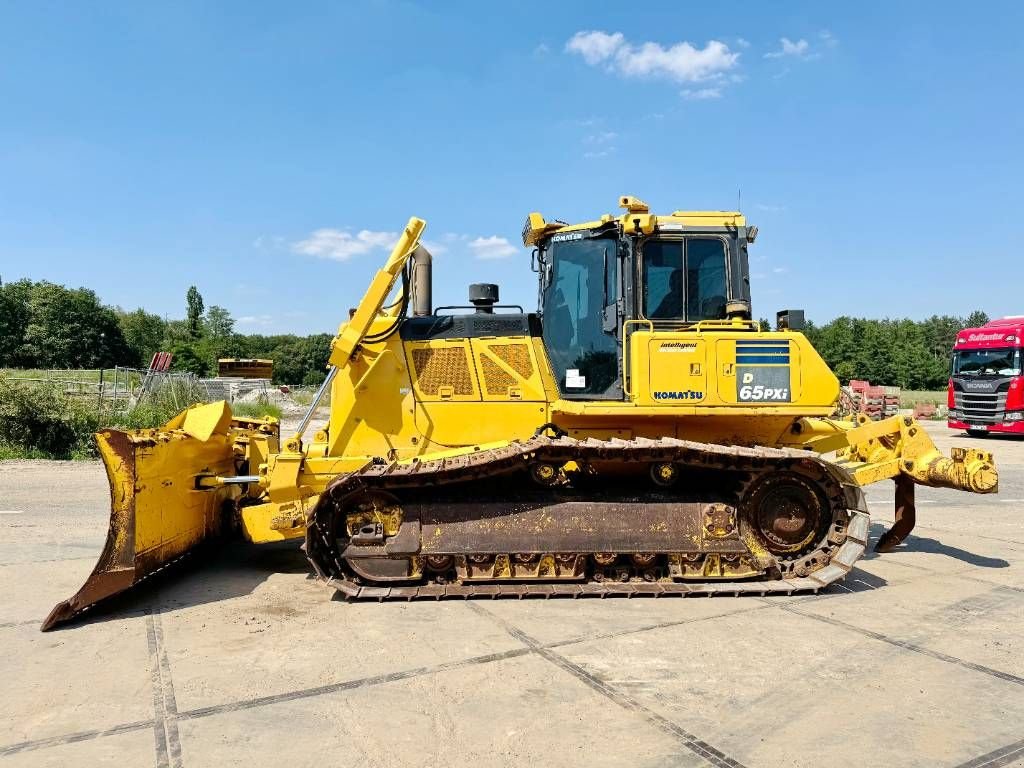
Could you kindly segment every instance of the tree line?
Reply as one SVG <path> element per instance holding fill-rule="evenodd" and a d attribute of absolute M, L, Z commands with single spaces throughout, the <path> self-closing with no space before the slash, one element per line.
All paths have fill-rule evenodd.
<path fill-rule="evenodd" d="M 214 304 L 207 308 L 197 287 L 191 287 L 185 298 L 185 319 L 166 319 L 140 308 L 130 312 L 102 304 L 94 292 L 84 288 L 72 289 L 44 281 L 34 282 L 27 279 L 0 285 L 0 368 L 72 368 L 146 367 L 157 351 L 172 352 L 172 369 L 207 376 L 216 375 L 218 358 L 268 358 L 274 360 L 274 381 L 278 383 L 318 385 L 325 377 L 331 334 L 300 336 L 291 334 L 273 335 L 241 334 L 236 332 L 230 311 Z"/>
<path fill-rule="evenodd" d="M 317 385 L 324 379 L 331 337 L 328 333 L 306 336 L 241 334 L 234 331 L 234 321 L 228 310 L 215 304 L 207 308 L 199 291 L 193 285 L 185 297 L 184 320 L 166 319 L 140 308 L 130 312 L 102 304 L 94 292 L 84 288 L 72 289 L 50 283 L 24 280 L 0 286 L 0 368 L 98 368 L 115 366 L 145 367 L 157 350 L 173 353 L 173 368 L 204 376 L 216 374 L 218 357 L 273 359 L 275 382 Z M 942 389 L 949 377 L 951 348 L 959 329 L 983 325 L 989 317 L 978 310 L 967 317 L 933 316 L 921 322 L 907 319 L 871 319 L 842 316 L 820 326 L 809 322 L 805 334 L 842 382 L 855 378 L 912 389 Z"/>
<path fill-rule="evenodd" d="M 810 323 L 804 333 L 844 385 L 849 379 L 866 379 L 874 383 L 916 390 L 934 390 L 946 388 L 950 374 L 951 352 L 957 333 L 964 328 L 984 325 L 989 319 L 985 312 L 976 311 L 964 318 L 937 314 L 922 321 L 903 319 L 870 319 L 842 316 L 820 326 Z"/>

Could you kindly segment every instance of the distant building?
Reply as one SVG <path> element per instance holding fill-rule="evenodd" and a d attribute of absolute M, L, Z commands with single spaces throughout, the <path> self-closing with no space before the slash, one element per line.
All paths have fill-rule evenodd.
<path fill-rule="evenodd" d="M 218 377 L 225 377 L 257 379 L 271 379 L 273 374 L 273 361 L 268 359 L 238 359 L 227 358 L 218 360 Z"/>

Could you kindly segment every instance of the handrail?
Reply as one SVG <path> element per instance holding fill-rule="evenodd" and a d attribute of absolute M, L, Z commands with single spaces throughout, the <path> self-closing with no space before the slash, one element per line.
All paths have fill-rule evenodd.
<path fill-rule="evenodd" d="M 648 319 L 629 319 L 624 322 L 622 328 L 623 350 L 623 393 L 632 399 L 633 393 L 629 388 L 627 384 L 629 380 L 629 335 L 627 329 L 631 324 L 642 325 L 646 325 L 650 333 L 654 333 L 654 323 Z"/>

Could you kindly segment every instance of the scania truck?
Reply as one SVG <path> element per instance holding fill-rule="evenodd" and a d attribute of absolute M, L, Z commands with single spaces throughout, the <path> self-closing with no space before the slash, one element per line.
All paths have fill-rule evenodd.
<path fill-rule="evenodd" d="M 1024 354 L 1024 315 L 994 320 L 979 328 L 968 328 L 959 332 L 953 348 L 951 375 L 948 387 L 948 427 L 965 430 L 968 434 L 978 437 L 993 433 L 1009 433 L 1024 434 L 1024 377 L 1022 373 L 1022 358 Z"/>

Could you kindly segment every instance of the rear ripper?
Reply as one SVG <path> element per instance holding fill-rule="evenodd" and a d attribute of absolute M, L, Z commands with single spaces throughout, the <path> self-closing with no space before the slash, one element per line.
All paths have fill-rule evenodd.
<path fill-rule="evenodd" d="M 992 321 L 979 328 L 970 328 L 960 331 L 954 345 L 951 374 L 948 390 L 948 427 L 955 429 L 963 429 L 973 436 L 982 436 L 992 432 L 1024 434 L 1024 377 L 1022 373 L 1022 339 L 1024 335 L 1024 316 L 1012 316 Z"/>

